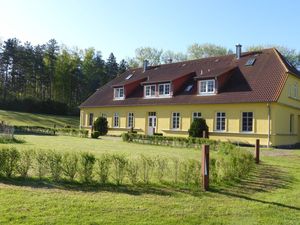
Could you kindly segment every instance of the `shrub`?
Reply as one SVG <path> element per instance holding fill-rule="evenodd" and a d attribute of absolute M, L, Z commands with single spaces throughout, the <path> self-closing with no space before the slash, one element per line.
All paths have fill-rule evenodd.
<path fill-rule="evenodd" d="M 146 155 L 141 155 L 140 160 L 141 158 L 142 168 L 142 176 L 144 183 L 149 184 L 151 178 L 155 165 L 155 160 L 150 157 L 144 156 Z"/>
<path fill-rule="evenodd" d="M 100 136 L 100 132 L 99 131 L 95 131 L 91 133 L 91 137 L 95 139 L 96 139 Z"/>
<path fill-rule="evenodd" d="M 43 179 L 41 178 L 46 175 L 48 171 L 47 160 L 47 153 L 45 151 L 41 151 L 41 150 L 37 152 L 36 157 L 36 165 L 39 179 Z"/>
<path fill-rule="evenodd" d="M 17 171 L 20 175 L 20 176 L 24 178 L 28 176 L 28 172 L 31 167 L 32 167 L 32 163 L 35 152 L 31 150 L 24 150 L 20 152 L 20 158 L 17 165 Z"/>
<path fill-rule="evenodd" d="M 208 127 L 205 120 L 202 118 L 195 118 L 191 124 L 190 129 L 188 131 L 190 137 L 203 137 L 203 131 L 205 131 L 207 135 L 208 133 Z"/>
<path fill-rule="evenodd" d="M 7 176 L 5 177 L 10 177 L 16 172 L 16 168 L 18 163 L 19 157 L 20 159 L 20 154 L 16 149 L 16 148 L 11 147 L 13 148 L 5 148 L 1 149 L 0 154 L 0 164 L 1 162 L 0 168 L 1 174 Z"/>
<path fill-rule="evenodd" d="M 179 173 L 180 169 L 180 162 L 178 158 L 174 158 L 172 159 L 173 163 L 173 169 L 174 179 L 174 183 L 177 184 L 178 182 Z"/>
<path fill-rule="evenodd" d="M 80 176 L 83 182 L 87 182 L 88 183 L 92 181 L 93 175 L 93 171 L 94 165 L 96 161 L 96 159 L 94 155 L 90 153 L 82 153 L 81 156 L 80 163 L 80 167 L 81 165 L 79 172 L 80 172 Z"/>
<path fill-rule="evenodd" d="M 195 178 L 195 172 L 197 165 L 196 161 L 194 160 L 186 160 L 188 161 L 183 161 L 181 164 L 180 173 L 181 171 L 181 177 L 184 182 L 185 185 L 187 185 L 191 184 L 192 179 Z"/>
<path fill-rule="evenodd" d="M 79 158 L 77 154 L 73 153 L 65 153 L 62 158 L 62 168 L 64 175 L 72 181 L 73 181 L 78 171 L 78 164 Z"/>
<path fill-rule="evenodd" d="M 114 166 L 114 175 L 113 177 L 116 182 L 117 185 L 123 184 L 122 183 L 125 175 L 126 167 L 128 161 L 124 155 L 113 154 L 111 160 L 112 158 L 112 163 Z"/>
<path fill-rule="evenodd" d="M 132 184 L 136 184 L 138 182 L 138 178 L 139 170 L 140 169 L 139 164 L 137 160 L 131 160 L 133 161 L 129 161 L 127 165 L 127 171 L 128 177 Z"/>
<path fill-rule="evenodd" d="M 103 184 L 107 183 L 109 178 L 109 173 L 111 162 L 111 156 L 107 154 L 105 154 L 99 159 L 98 160 L 98 172 L 97 170 L 100 180 L 100 182 Z"/>
<path fill-rule="evenodd" d="M 62 172 L 62 154 L 58 152 L 51 151 L 47 154 L 47 158 L 50 171 L 52 178 L 54 181 L 58 181 L 60 179 Z"/>
<path fill-rule="evenodd" d="M 129 134 L 127 133 L 122 133 L 122 135 L 121 136 L 123 141 L 125 142 L 129 142 Z"/>
<path fill-rule="evenodd" d="M 165 175 L 166 171 L 168 168 L 168 163 L 167 159 L 162 158 L 158 157 L 157 158 L 157 173 L 158 179 L 161 183 L 162 182 Z"/>
<path fill-rule="evenodd" d="M 99 132 L 99 135 L 102 136 L 107 134 L 108 130 L 108 123 L 106 118 L 104 117 L 100 117 L 94 122 L 93 126 L 94 124 L 94 130 Z"/>

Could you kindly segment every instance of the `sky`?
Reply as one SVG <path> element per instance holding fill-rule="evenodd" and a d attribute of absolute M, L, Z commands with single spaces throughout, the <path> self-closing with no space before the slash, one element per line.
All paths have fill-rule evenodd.
<path fill-rule="evenodd" d="M 172 50 L 178 52 L 185 52 L 188 46 L 194 43 L 212 43 L 233 49 L 236 43 L 241 43 L 245 47 L 260 44 L 268 44 L 281 45 L 300 50 L 300 31 L 299 27 L 300 17 L 300 1 L 294 0 L 253 0 L 241 1 L 225 0 L 221 1 L 211 0 L 150 0 L 146 1 L 142 0 L 46 0 L 0 0 L 0 40 L 15 37 L 23 41 L 28 41 L 34 44 L 43 44 L 52 38 L 56 39 L 60 44 L 64 44 L 70 47 L 77 47 L 81 49 L 92 47 L 101 51 L 105 60 L 112 51 L 118 60 L 134 56 L 136 48 L 147 46 L 165 50 Z"/>

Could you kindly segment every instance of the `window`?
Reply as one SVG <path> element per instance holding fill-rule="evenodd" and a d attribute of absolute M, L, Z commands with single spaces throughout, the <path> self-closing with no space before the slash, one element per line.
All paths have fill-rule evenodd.
<path fill-rule="evenodd" d="M 294 85 L 294 96 L 292 97 L 297 98 L 298 98 L 298 85 L 296 82 Z"/>
<path fill-rule="evenodd" d="M 225 131 L 226 119 L 226 113 L 224 112 L 217 112 L 216 115 L 216 131 Z"/>
<path fill-rule="evenodd" d="M 134 75 L 132 74 L 130 74 L 124 79 L 128 80 Z"/>
<path fill-rule="evenodd" d="M 188 85 L 185 89 L 185 93 L 186 92 L 192 91 L 191 90 L 193 87 L 193 85 L 192 84 Z"/>
<path fill-rule="evenodd" d="M 294 116 L 292 113 L 290 116 L 290 132 L 291 134 L 294 133 Z"/>
<path fill-rule="evenodd" d="M 156 87 L 156 85 L 146 85 L 145 88 L 145 97 L 149 98 L 154 97 L 155 97 Z"/>
<path fill-rule="evenodd" d="M 128 113 L 127 127 L 129 128 L 133 128 L 134 126 L 134 113 Z"/>
<path fill-rule="evenodd" d="M 101 112 L 100 117 L 107 118 L 107 114 L 103 113 L 102 114 Z"/>
<path fill-rule="evenodd" d="M 245 64 L 245 66 L 252 66 L 256 60 L 256 58 L 250 58 L 250 60 L 249 58 Z"/>
<path fill-rule="evenodd" d="M 119 127 L 119 114 L 118 113 L 114 113 L 113 122 L 113 127 Z"/>
<path fill-rule="evenodd" d="M 93 113 L 90 113 L 89 116 L 89 125 L 92 126 L 93 124 L 93 117 L 94 117 Z"/>
<path fill-rule="evenodd" d="M 115 88 L 114 91 L 114 99 L 121 100 L 125 98 L 124 93 L 124 88 L 122 87 L 118 88 Z"/>
<path fill-rule="evenodd" d="M 180 113 L 176 112 L 172 113 L 172 129 L 180 129 Z"/>
<path fill-rule="evenodd" d="M 214 94 L 215 92 L 215 80 L 204 80 L 199 82 L 199 94 L 201 95 L 205 95 Z"/>
<path fill-rule="evenodd" d="M 166 84 L 159 84 L 159 96 L 170 96 L 170 84 L 168 83 Z"/>
<path fill-rule="evenodd" d="M 201 118 L 201 112 L 193 112 L 192 117 L 193 121 L 195 118 Z"/>
<path fill-rule="evenodd" d="M 242 115 L 242 131 L 245 132 L 252 132 L 253 130 L 253 112 L 243 112 Z"/>

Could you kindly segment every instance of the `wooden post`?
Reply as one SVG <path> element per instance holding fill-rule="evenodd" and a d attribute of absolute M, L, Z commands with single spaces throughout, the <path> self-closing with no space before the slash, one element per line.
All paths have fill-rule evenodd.
<path fill-rule="evenodd" d="M 255 161 L 258 165 L 259 164 L 260 158 L 260 140 L 258 139 L 256 139 L 255 150 Z"/>
<path fill-rule="evenodd" d="M 206 191 L 209 189 L 209 145 L 203 145 L 202 148 L 202 165 L 201 163 L 202 169 L 202 182 L 203 190 Z"/>
<path fill-rule="evenodd" d="M 206 135 L 206 131 L 204 129 L 203 132 L 202 137 L 204 138 L 208 137 Z"/>

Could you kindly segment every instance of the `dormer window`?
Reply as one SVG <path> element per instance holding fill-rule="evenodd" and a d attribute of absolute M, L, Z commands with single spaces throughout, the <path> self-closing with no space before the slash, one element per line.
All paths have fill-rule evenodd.
<path fill-rule="evenodd" d="M 199 95 L 211 95 L 215 94 L 215 80 L 203 80 L 199 81 Z"/>
<path fill-rule="evenodd" d="M 144 95 L 145 93 L 145 98 L 154 98 L 155 96 L 156 89 L 156 85 L 146 85 L 145 87 L 145 91 Z"/>
<path fill-rule="evenodd" d="M 114 88 L 114 99 L 117 100 L 123 100 L 125 98 L 124 91 L 124 87 L 120 87 L 118 88 Z"/>
<path fill-rule="evenodd" d="M 170 95 L 170 83 L 166 83 L 164 84 L 160 84 L 158 85 L 159 93 L 159 97 L 171 96 Z"/>

